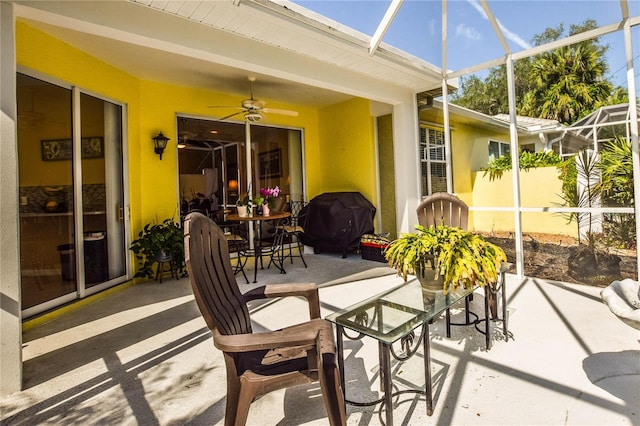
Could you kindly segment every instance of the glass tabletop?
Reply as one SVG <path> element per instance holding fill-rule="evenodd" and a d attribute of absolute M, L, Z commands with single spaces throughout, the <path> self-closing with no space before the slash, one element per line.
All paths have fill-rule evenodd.
<path fill-rule="evenodd" d="M 389 290 L 329 315 L 326 319 L 338 325 L 354 330 L 388 344 L 392 343 L 409 333 L 410 331 L 434 318 L 472 292 L 462 289 L 445 295 L 443 291 L 435 291 L 423 288 L 416 278 L 405 284 L 402 284 Z"/>

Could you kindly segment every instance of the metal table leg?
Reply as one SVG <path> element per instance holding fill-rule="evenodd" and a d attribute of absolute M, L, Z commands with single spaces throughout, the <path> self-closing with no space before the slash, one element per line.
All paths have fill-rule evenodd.
<path fill-rule="evenodd" d="M 507 308 L 506 285 L 506 273 L 504 270 L 501 274 L 502 294 L 502 312 L 503 328 L 503 332 L 505 339 L 505 343 L 508 339 L 508 315 Z"/>
<path fill-rule="evenodd" d="M 339 371 L 342 391 L 345 402 L 346 400 L 345 376 L 344 363 L 344 355 L 343 353 L 344 349 L 343 336 L 343 327 L 336 324 L 336 345 L 338 364 Z M 346 402 L 345 404 L 345 410 L 346 408 Z"/>
<path fill-rule="evenodd" d="M 451 319 L 450 308 L 447 308 L 446 311 L 446 337 L 449 338 L 451 337 Z"/>
<path fill-rule="evenodd" d="M 423 342 L 425 378 L 426 402 L 427 415 L 430 416 L 433 414 L 433 405 L 432 382 L 431 369 L 430 350 L 430 346 L 429 327 L 427 322 L 425 324 L 422 335 Z"/>
<path fill-rule="evenodd" d="M 393 426 L 393 409 L 392 402 L 393 392 L 391 380 L 390 353 L 390 345 L 384 343 L 379 340 L 379 350 L 381 361 L 380 369 L 381 381 L 384 385 L 384 404 L 386 412 L 386 426 Z"/>
<path fill-rule="evenodd" d="M 484 287 L 485 295 L 484 299 L 485 317 L 485 337 L 486 349 L 489 350 L 491 346 L 490 322 L 491 323 L 489 308 L 489 298 L 491 290 L 488 285 Z"/>

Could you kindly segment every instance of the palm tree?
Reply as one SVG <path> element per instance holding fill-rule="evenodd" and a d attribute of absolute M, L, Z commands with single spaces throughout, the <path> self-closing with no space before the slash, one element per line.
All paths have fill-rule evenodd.
<path fill-rule="evenodd" d="M 564 123 L 571 123 L 592 111 L 596 105 L 606 101 L 613 88 L 610 82 L 604 79 L 607 68 L 606 63 L 593 44 L 582 43 L 572 46 L 565 46 L 541 55 L 533 64 L 532 71 L 537 86 L 533 98 L 537 100 L 539 111 L 539 117 L 557 120 Z"/>

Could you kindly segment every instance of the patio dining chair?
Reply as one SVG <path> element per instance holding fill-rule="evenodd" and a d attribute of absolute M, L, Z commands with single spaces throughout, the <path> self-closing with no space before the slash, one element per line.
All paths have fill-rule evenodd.
<path fill-rule="evenodd" d="M 290 204 L 291 216 L 288 221 L 282 224 L 281 228 L 285 233 L 285 240 L 288 245 L 288 253 L 285 257 L 290 258 L 292 264 L 294 257 L 300 257 L 306 269 L 307 265 L 303 255 L 304 250 L 304 246 L 300 240 L 299 236 L 304 232 L 304 228 L 307 216 L 307 210 L 303 209 L 308 203 L 301 201 L 291 201 Z M 294 248 L 293 244 L 295 244 L 298 254 L 294 256 Z"/>
<path fill-rule="evenodd" d="M 297 385 L 319 381 L 329 421 L 332 425 L 344 425 L 346 416 L 336 357 L 332 325 L 321 318 L 317 286 L 313 284 L 289 284 L 260 286 L 244 294 L 240 292 L 232 267 L 223 231 L 213 221 L 198 213 L 187 215 L 184 225 L 185 241 L 185 259 L 195 300 L 207 325 L 213 333 L 214 346 L 224 353 L 227 376 L 227 385 L 225 425 L 245 425 L 251 402 L 256 398 L 272 391 Z M 276 331 L 254 334 L 247 302 L 259 299 L 300 295 L 308 300 L 311 320 Z"/>
<path fill-rule="evenodd" d="M 244 253 L 249 247 L 249 243 L 246 237 L 246 232 L 242 232 L 242 224 L 236 223 L 224 223 L 223 226 L 225 230 L 225 238 L 227 242 L 229 252 L 235 254 L 234 258 L 236 262 L 234 269 L 234 274 L 242 273 L 247 284 L 250 283 L 245 271 L 245 266 L 247 262 L 247 258 Z"/>

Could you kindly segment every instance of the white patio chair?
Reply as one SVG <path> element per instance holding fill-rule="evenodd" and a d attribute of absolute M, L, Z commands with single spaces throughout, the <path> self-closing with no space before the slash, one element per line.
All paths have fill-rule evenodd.
<path fill-rule="evenodd" d="M 607 287 L 601 291 L 601 297 L 604 303 L 608 306 L 612 313 L 626 324 L 632 327 L 640 330 L 640 287 L 638 282 L 630 279 L 625 279 L 621 281 L 614 281 Z"/>

